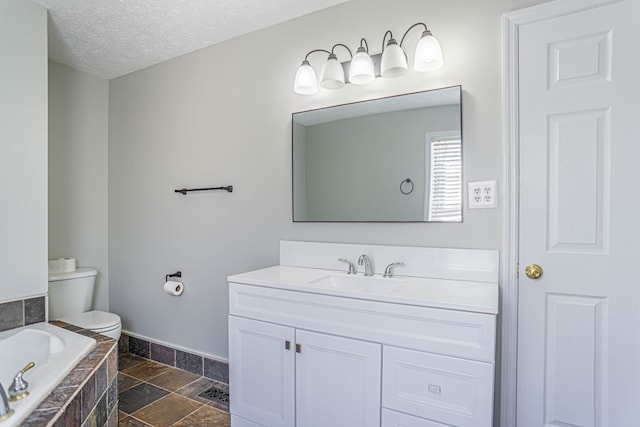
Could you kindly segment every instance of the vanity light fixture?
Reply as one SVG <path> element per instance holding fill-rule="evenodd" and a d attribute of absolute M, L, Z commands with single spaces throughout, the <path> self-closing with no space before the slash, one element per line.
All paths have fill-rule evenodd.
<path fill-rule="evenodd" d="M 375 75 L 373 63 L 368 51 L 368 44 L 364 38 L 362 38 L 359 46 L 350 64 L 349 79 L 350 82 L 357 85 L 363 85 L 371 83 L 375 80 Z"/>
<path fill-rule="evenodd" d="M 341 89 L 345 84 L 345 72 L 342 63 L 338 61 L 336 54 L 334 52 L 335 48 L 339 46 L 345 48 L 348 52 L 351 59 L 354 59 L 351 50 L 345 44 L 338 43 L 332 47 L 331 51 L 324 66 L 323 66 L 320 85 L 324 88 L 329 89 Z"/>
<path fill-rule="evenodd" d="M 406 30 L 399 45 L 390 30 L 385 32 L 382 43 L 382 53 L 370 56 L 368 42 L 363 37 L 354 56 L 347 46 L 341 43 L 335 44 L 330 51 L 323 49 L 314 49 L 307 53 L 296 74 L 294 85 L 294 91 L 299 94 L 308 95 L 316 93 L 318 89 L 318 80 L 315 72 L 308 59 L 311 54 L 318 52 L 325 52 L 328 56 L 322 70 L 320 81 L 320 86 L 326 89 L 340 89 L 347 83 L 363 85 L 373 82 L 376 77 L 391 78 L 402 76 L 408 71 L 408 63 L 406 54 L 402 47 L 407 34 L 413 29 L 420 26 L 425 28 L 415 50 L 413 64 L 414 71 L 427 72 L 440 68 L 444 63 L 441 48 L 438 41 L 424 23 L 419 22 L 413 25 Z M 334 51 L 337 46 L 345 48 L 348 52 L 350 57 L 349 61 L 340 63 Z M 344 77 L 348 74 L 348 80 Z"/>

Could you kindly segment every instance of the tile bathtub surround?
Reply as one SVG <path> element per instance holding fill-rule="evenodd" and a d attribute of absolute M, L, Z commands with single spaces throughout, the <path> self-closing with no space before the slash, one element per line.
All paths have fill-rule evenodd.
<path fill-rule="evenodd" d="M 0 303 L 0 331 L 11 329 L 45 321 L 45 296 L 26 299 L 4 303 Z"/>
<path fill-rule="evenodd" d="M 120 348 L 122 353 L 123 346 L 132 354 L 161 363 L 220 382 L 228 384 L 229 378 L 229 372 L 228 363 L 194 354 L 131 336 L 122 333 L 120 340 Z"/>
<path fill-rule="evenodd" d="M 46 311 L 45 306 L 45 297 L 39 297 L 35 298 L 24 300 L 24 307 L 25 325 L 28 325 L 45 321 L 45 315 Z"/>
<path fill-rule="evenodd" d="M 118 360 L 117 345 L 115 341 L 105 336 L 54 320 L 53 324 L 95 339 L 97 344 L 76 366 L 24 422 L 21 426 L 30 427 L 38 427 L 49 426 L 56 427 L 79 426 L 114 427 L 118 425 L 118 407 L 117 378 Z"/>

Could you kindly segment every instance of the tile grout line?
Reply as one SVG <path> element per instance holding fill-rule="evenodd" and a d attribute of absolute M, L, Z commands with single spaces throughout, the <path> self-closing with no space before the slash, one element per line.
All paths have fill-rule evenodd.
<path fill-rule="evenodd" d="M 126 374 L 121 371 L 120 371 L 117 373 L 127 377 L 139 382 L 125 389 L 120 390 L 119 388 L 118 393 L 119 396 L 121 393 L 131 389 L 132 388 L 140 384 L 142 381 L 130 375 Z"/>
<path fill-rule="evenodd" d="M 134 415 L 134 414 L 139 412 L 152 405 L 159 402 L 164 399 L 172 395 L 184 398 L 199 405 L 198 407 L 181 419 L 172 424 L 172 425 L 191 415 L 196 411 L 202 408 L 206 404 L 193 400 L 186 396 L 183 396 L 177 393 L 173 392 L 169 392 L 169 393 L 159 398 L 140 408 L 133 413 L 128 415 L 139 421 L 141 421 L 147 425 L 154 427 L 153 425 L 148 423 L 144 421 L 140 418 Z"/>
<path fill-rule="evenodd" d="M 156 427 L 152 425 L 132 415 L 128 415 L 128 418 L 131 418 L 138 422 L 143 424 L 145 426 L 154 427 Z"/>
<path fill-rule="evenodd" d="M 199 407 L 195 409 L 184 417 L 172 424 L 170 427 L 175 425 L 179 423 L 195 413 L 204 407 L 206 405 L 201 403 Z M 198 403 L 200 403 L 199 401 Z"/>
<path fill-rule="evenodd" d="M 165 395 L 158 399 L 154 400 L 143 406 L 139 408 L 135 411 L 128 415 L 137 419 L 139 419 L 138 418 L 134 416 L 134 414 L 148 407 L 157 402 L 163 398 L 167 396 Z"/>
<path fill-rule="evenodd" d="M 138 386 L 143 383 L 150 385 L 170 393 L 174 393 L 183 397 L 189 397 L 176 393 L 181 389 L 190 385 L 205 377 L 199 377 L 181 386 L 175 390 L 171 390 L 160 385 L 155 384 L 149 381 L 150 380 L 155 378 L 170 371 L 163 372 L 163 373 L 153 377 L 151 377 L 147 380 L 143 380 L 134 376 L 125 373 L 120 371 L 122 374 L 141 382 L 123 391 L 130 390 L 130 389 Z M 190 399 L 194 401 L 194 399 Z M 202 402 L 197 402 L 200 403 Z"/>

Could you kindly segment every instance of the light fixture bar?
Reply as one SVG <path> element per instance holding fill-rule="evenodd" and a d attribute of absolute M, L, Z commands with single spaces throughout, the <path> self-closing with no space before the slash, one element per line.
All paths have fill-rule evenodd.
<path fill-rule="evenodd" d="M 382 77 L 381 72 L 381 62 L 382 54 L 370 55 L 371 60 L 373 65 L 374 73 L 374 77 L 378 78 Z M 346 78 L 345 83 L 352 83 L 348 79 L 351 63 L 351 61 L 345 61 L 341 63 L 344 70 Z"/>

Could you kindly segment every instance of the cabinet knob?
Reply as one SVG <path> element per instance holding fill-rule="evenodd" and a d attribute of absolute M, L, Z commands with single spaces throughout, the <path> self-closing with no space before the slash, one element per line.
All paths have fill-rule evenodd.
<path fill-rule="evenodd" d="M 296 344 L 296 353 L 301 353 L 301 345 L 297 343 Z"/>
<path fill-rule="evenodd" d="M 290 350 L 290 344 L 291 344 L 289 340 L 286 340 L 285 343 L 285 348 L 286 350 Z"/>

